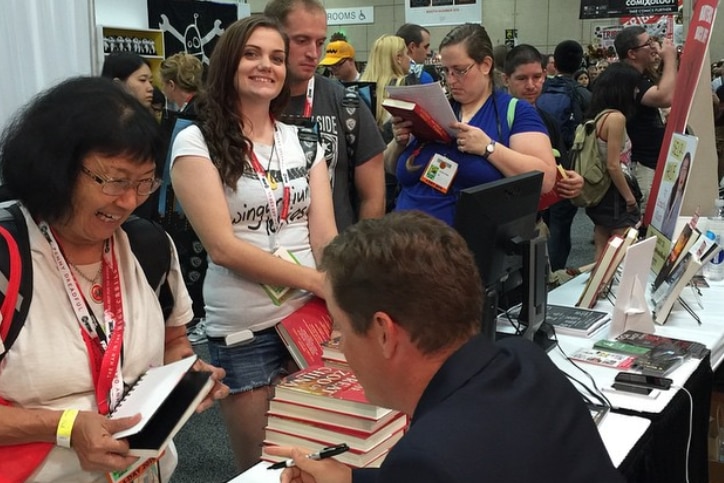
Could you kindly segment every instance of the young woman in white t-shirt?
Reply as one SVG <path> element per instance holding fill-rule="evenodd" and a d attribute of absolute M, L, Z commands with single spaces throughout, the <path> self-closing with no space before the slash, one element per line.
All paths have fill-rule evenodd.
<path fill-rule="evenodd" d="M 179 134 L 173 145 L 171 175 L 175 193 L 208 254 L 210 264 L 203 284 L 210 358 L 226 369 L 225 383 L 230 387 L 231 395 L 221 407 L 239 469 L 244 469 L 256 463 L 260 457 L 268 404 L 274 382 L 289 369 L 289 354 L 273 328 L 276 324 L 315 295 L 322 296 L 324 275 L 315 268 L 323 247 L 336 235 L 330 185 L 322 149 L 312 137 L 310 155 L 306 155 L 296 128 L 276 121 L 289 97 L 287 78 L 288 41 L 275 22 L 259 15 L 235 22 L 218 41 L 210 61 L 206 89 L 198 98 L 199 124 L 187 128 Z M 246 345 L 226 346 L 225 338 L 245 330 L 253 331 L 254 339 Z M 274 300 L 268 286 L 290 288 L 282 300 Z"/>

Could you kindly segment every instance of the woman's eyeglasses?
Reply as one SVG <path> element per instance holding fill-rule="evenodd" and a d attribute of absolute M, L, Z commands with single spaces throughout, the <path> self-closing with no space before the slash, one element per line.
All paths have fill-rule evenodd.
<path fill-rule="evenodd" d="M 442 67 L 441 72 L 446 76 L 452 76 L 458 79 L 461 79 L 477 64 L 473 63 L 467 67 L 462 69 L 452 67 L 454 68 Z"/>
<path fill-rule="evenodd" d="M 81 166 L 81 171 L 101 186 L 102 192 L 108 195 L 115 196 L 119 196 L 131 189 L 135 189 L 136 193 L 141 196 L 148 196 L 157 190 L 161 186 L 162 180 L 155 178 L 150 178 L 134 181 L 123 179 L 119 179 L 105 178 L 91 171 L 84 166 Z"/>

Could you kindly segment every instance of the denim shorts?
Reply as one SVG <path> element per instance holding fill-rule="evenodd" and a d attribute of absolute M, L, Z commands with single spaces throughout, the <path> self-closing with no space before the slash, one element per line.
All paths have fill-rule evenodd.
<path fill-rule="evenodd" d="M 231 394 L 243 392 L 270 385 L 279 376 L 287 375 L 286 367 L 290 357 L 288 351 L 274 329 L 272 328 L 254 333 L 254 338 L 250 343 L 227 347 L 220 338 L 209 338 L 208 345 L 210 356 L 210 362 L 214 365 L 222 368 L 227 372 L 223 381 L 230 389 Z"/>

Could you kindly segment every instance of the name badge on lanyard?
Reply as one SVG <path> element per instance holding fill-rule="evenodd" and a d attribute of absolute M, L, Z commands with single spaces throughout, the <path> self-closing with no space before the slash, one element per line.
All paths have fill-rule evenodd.
<path fill-rule="evenodd" d="M 419 180 L 444 194 L 446 194 L 451 186 L 458 171 L 458 164 L 446 157 L 436 153 L 428 164 Z"/>

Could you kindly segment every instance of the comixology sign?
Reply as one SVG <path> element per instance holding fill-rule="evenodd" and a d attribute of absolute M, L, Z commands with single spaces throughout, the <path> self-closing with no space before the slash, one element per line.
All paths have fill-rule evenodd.
<path fill-rule="evenodd" d="M 632 16 L 661 15 L 678 13 L 678 0 L 581 0 L 581 5 L 579 19 L 614 18 Z"/>

